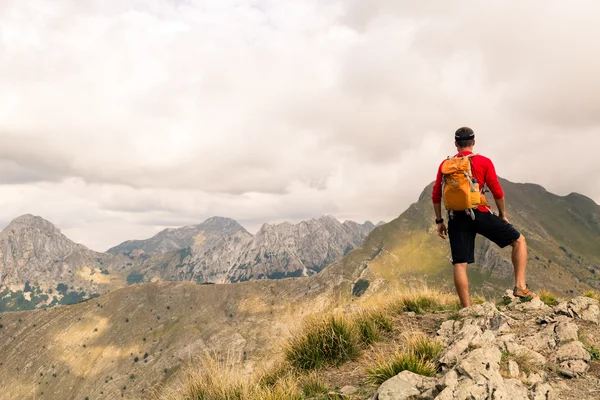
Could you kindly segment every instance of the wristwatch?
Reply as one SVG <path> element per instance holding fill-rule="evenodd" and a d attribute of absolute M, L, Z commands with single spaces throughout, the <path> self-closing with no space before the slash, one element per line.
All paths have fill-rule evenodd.
<path fill-rule="evenodd" d="M 441 219 L 437 219 L 435 220 L 436 224 L 439 224 L 444 223 L 444 219 L 442 217 Z"/>

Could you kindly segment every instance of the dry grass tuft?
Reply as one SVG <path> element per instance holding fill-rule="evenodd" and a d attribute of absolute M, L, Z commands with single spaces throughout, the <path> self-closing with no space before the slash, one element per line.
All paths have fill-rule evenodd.
<path fill-rule="evenodd" d="M 432 339 L 421 333 L 415 334 L 414 333 L 407 336 L 402 349 L 398 349 L 390 356 L 378 354 L 375 365 L 367 370 L 368 377 L 369 382 L 377 385 L 382 383 L 403 371 L 407 370 L 420 375 L 429 376 L 434 376 L 438 369 L 438 359 L 443 347 L 442 343 L 437 339 Z"/>
<path fill-rule="evenodd" d="M 423 358 L 414 353 L 398 349 L 390 356 L 378 354 L 376 364 L 371 368 L 367 369 L 368 381 L 373 384 L 378 385 L 392 378 L 402 372 L 407 370 L 420 375 L 429 376 L 434 376 L 438 368 L 434 363 Z"/>
<path fill-rule="evenodd" d="M 585 297 L 591 298 L 600 301 L 600 294 L 597 292 L 593 290 L 588 290 L 582 295 Z"/>
<path fill-rule="evenodd" d="M 171 387 L 162 395 L 157 397 L 158 400 L 287 400 L 300 400 L 304 399 L 300 390 L 299 377 L 292 373 L 282 373 L 268 384 L 261 380 L 261 374 L 248 375 L 243 373 L 239 366 L 227 360 L 221 362 L 214 356 L 208 354 L 201 358 L 198 365 L 185 371 L 185 379 L 175 387 Z"/>
<path fill-rule="evenodd" d="M 385 310 L 374 309 L 370 310 L 362 310 L 353 318 L 353 322 L 360 336 L 361 340 L 364 345 L 368 345 L 382 340 L 387 335 L 393 331 L 393 321 L 391 315 Z"/>
<path fill-rule="evenodd" d="M 314 372 L 313 372 L 301 377 L 299 380 L 300 387 L 302 392 L 305 396 L 313 398 L 322 395 L 326 395 L 330 392 L 328 385 Z"/>
<path fill-rule="evenodd" d="M 537 293 L 541 301 L 547 305 L 551 307 L 557 306 L 559 302 L 557 298 L 553 293 L 546 289 L 542 289 Z"/>
<path fill-rule="evenodd" d="M 424 334 L 421 333 L 417 334 L 413 334 L 408 336 L 405 343 L 405 349 L 410 352 L 415 354 L 423 359 L 437 363 L 439 356 L 443 349 L 443 345 L 439 339 L 434 339 L 430 338 Z"/>
<path fill-rule="evenodd" d="M 430 311 L 451 310 L 455 310 L 460 308 L 460 304 L 456 295 L 445 292 L 438 289 L 433 289 L 425 287 L 405 291 L 397 293 L 392 300 L 389 301 L 386 308 L 395 313 L 412 312 L 419 314 Z"/>
<path fill-rule="evenodd" d="M 361 353 L 361 341 L 354 322 L 350 317 L 331 315 L 324 317 L 311 317 L 306 320 L 302 329 L 290 337 L 284 349 L 286 359 L 292 366 L 301 370 L 310 370 L 320 368 L 327 365 L 337 365 L 354 359 Z"/>

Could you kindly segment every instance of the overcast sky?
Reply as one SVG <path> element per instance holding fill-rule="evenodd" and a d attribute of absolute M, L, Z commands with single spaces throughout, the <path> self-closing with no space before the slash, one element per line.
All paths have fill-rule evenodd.
<path fill-rule="evenodd" d="M 71 238 L 101 252 L 127 239 L 150 237 L 163 228 L 198 223 L 216 214 L 237 219 L 253 233 L 264 222 L 297 221 L 330 213 L 342 220 L 391 220 L 404 211 L 434 177 L 442 158 L 453 153 L 453 131 L 464 124 L 473 127 L 477 136 L 477 150 L 493 159 L 500 175 L 515 182 L 535 182 L 560 195 L 579 192 L 600 203 L 600 23 L 600 4 L 596 1 L 525 1 L 271 0 L 0 0 L 0 228 L 19 215 L 30 212 L 52 221 Z"/>

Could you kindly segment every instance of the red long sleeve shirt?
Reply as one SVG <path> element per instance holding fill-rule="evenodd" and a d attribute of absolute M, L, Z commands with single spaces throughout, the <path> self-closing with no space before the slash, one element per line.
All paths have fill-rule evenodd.
<path fill-rule="evenodd" d="M 478 155 L 471 158 L 472 166 L 472 173 L 475 179 L 479 181 L 481 188 L 484 183 L 488 187 L 495 199 L 500 199 L 504 198 L 504 193 L 497 176 L 494 165 L 490 159 L 480 155 Z M 443 177 L 441 171 L 442 163 L 439 168 L 432 193 L 432 200 L 434 204 L 440 204 L 442 201 L 442 181 Z M 477 210 L 484 212 L 488 212 L 489 208 L 485 206 L 479 206 Z M 465 151 L 457 154 L 456 156 L 465 156 L 473 153 L 469 151 Z"/>

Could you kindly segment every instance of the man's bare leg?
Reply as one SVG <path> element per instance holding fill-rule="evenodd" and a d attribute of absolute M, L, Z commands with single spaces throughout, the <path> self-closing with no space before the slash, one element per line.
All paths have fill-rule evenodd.
<path fill-rule="evenodd" d="M 462 307 L 470 307 L 469 286 L 467 274 L 467 263 L 461 263 L 459 264 L 454 264 L 454 281 L 455 285 Z"/>
<path fill-rule="evenodd" d="M 526 276 L 527 254 L 527 244 L 525 239 L 523 235 L 521 235 L 518 240 L 511 244 L 512 248 L 512 261 L 514 269 L 515 279 L 515 286 L 521 289 L 526 289 Z"/>

